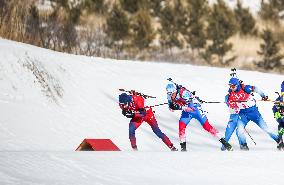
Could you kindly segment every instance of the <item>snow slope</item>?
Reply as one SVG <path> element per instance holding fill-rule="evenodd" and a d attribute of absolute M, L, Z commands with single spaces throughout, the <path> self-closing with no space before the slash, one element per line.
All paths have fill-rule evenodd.
<path fill-rule="evenodd" d="M 141 125 L 136 134 L 139 152 L 132 152 L 128 139 L 128 119 L 122 116 L 117 103 L 118 88 L 133 89 L 158 97 L 147 101 L 147 105 L 151 105 L 166 102 L 165 87 L 167 83 L 166 78 L 171 77 L 176 81 L 191 89 L 196 90 L 199 96 L 208 101 L 222 101 L 227 91 L 227 85 L 229 78 L 229 69 L 224 69 L 186 65 L 126 61 L 71 55 L 52 51 L 21 43 L 0 39 L 0 184 L 77 184 L 93 184 L 97 185 L 112 184 L 170 184 L 256 184 L 260 185 L 275 184 L 282 184 L 281 179 L 283 168 L 281 164 L 284 160 L 283 153 L 276 150 L 276 144 L 253 123 L 248 124 L 247 129 L 256 141 L 256 147 L 248 137 L 246 137 L 251 150 L 247 153 L 239 150 L 235 134 L 231 140 L 234 152 L 221 152 L 219 142 L 206 132 L 202 128 L 197 122 L 193 121 L 187 129 L 188 147 L 190 152 L 170 152 L 159 139 L 155 137 L 147 123 Z M 239 76 L 248 84 L 256 85 L 272 98 L 276 98 L 275 91 L 279 91 L 280 83 L 284 80 L 283 75 L 278 75 L 247 71 L 239 71 Z M 157 121 L 162 131 L 179 147 L 178 136 L 178 121 L 180 112 L 170 112 L 165 105 L 155 108 Z M 84 138 L 110 138 L 123 152 L 78 152 L 74 151 Z M 228 110 L 224 104 L 203 104 L 211 123 L 223 134 L 229 117 Z M 271 112 L 272 102 L 258 102 L 260 110 L 269 126 L 276 132 L 277 125 Z"/>

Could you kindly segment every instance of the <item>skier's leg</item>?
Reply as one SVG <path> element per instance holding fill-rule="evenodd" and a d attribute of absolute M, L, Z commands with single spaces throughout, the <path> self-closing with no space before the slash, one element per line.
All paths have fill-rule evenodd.
<path fill-rule="evenodd" d="M 186 151 L 186 132 L 185 134 L 186 128 L 192 118 L 190 114 L 186 112 L 185 113 L 183 110 L 182 115 L 179 121 L 179 136 L 181 148 L 181 151 Z"/>
<path fill-rule="evenodd" d="M 135 133 L 136 129 L 142 124 L 143 120 L 141 119 L 132 119 L 129 124 L 129 137 L 131 145 L 131 147 L 135 150 L 137 150 L 136 140 Z"/>
<path fill-rule="evenodd" d="M 183 121 L 185 120 L 180 120 L 179 123 L 179 135 L 180 143 L 186 142 L 186 132 L 185 134 L 186 126 L 187 126 L 185 122 Z"/>
<path fill-rule="evenodd" d="M 284 133 L 284 120 L 282 120 L 279 122 L 278 129 L 278 133 L 279 139 L 283 141 L 282 137 Z"/>
<path fill-rule="evenodd" d="M 218 132 L 209 122 L 207 116 L 204 114 L 202 109 L 200 108 L 202 107 L 198 107 L 198 109 L 197 109 L 191 113 L 193 118 L 194 118 L 199 121 L 199 122 L 203 128 L 205 130 L 211 134 L 216 137 L 216 136 Z"/>
<path fill-rule="evenodd" d="M 245 114 L 240 114 L 240 117 L 237 122 L 237 133 L 240 145 L 243 146 L 243 145 L 247 145 L 245 134 L 245 127 L 250 120 L 247 118 Z"/>
<path fill-rule="evenodd" d="M 217 137 L 217 135 L 218 131 L 210 124 L 206 115 L 199 111 L 203 111 L 198 109 L 192 112 L 193 118 L 197 119 L 204 129 L 211 134 L 216 137 Z"/>
<path fill-rule="evenodd" d="M 279 138 L 276 134 L 272 133 L 271 129 L 269 129 L 266 123 L 261 115 L 262 114 L 256 114 L 257 117 L 256 118 L 251 121 L 253 121 L 265 132 L 274 140 L 277 142 L 278 142 Z"/>
<path fill-rule="evenodd" d="M 278 125 L 278 135 L 279 139 L 283 141 L 282 137 L 283 135 L 283 130 L 284 132 L 283 128 L 284 129 L 281 125 Z"/>
<path fill-rule="evenodd" d="M 174 151 L 176 149 L 173 145 L 173 144 L 170 140 L 160 129 L 157 122 L 153 112 L 151 111 L 152 112 L 147 112 L 147 116 L 145 120 L 151 127 L 153 132 L 161 139 L 162 139 L 162 140 L 170 149 Z"/>
<path fill-rule="evenodd" d="M 230 117 L 229 121 L 226 128 L 225 134 L 225 138 L 224 138 L 227 143 L 229 141 L 231 136 L 235 130 L 237 126 L 237 123 L 239 116 L 238 114 L 231 114 Z M 224 144 L 223 146 L 222 144 L 221 150 L 225 150 Z M 238 135 L 237 136 L 238 138 Z"/>
<path fill-rule="evenodd" d="M 232 150 L 232 146 L 221 137 L 217 130 L 217 129 L 214 128 L 209 122 L 206 115 L 202 113 L 204 112 L 203 111 L 199 109 L 196 110 L 192 112 L 193 118 L 197 119 L 206 131 L 207 131 L 211 134 L 218 139 L 218 141 L 222 143 L 225 147 L 226 149 L 230 151 Z"/>
<path fill-rule="evenodd" d="M 284 148 L 283 140 L 280 139 L 279 135 L 277 135 L 273 133 L 272 132 L 268 127 L 264 120 L 263 119 L 260 113 L 257 111 L 259 113 L 254 115 L 258 116 L 254 119 L 253 120 L 259 127 L 269 135 L 272 139 L 276 141 L 277 144 L 277 148 L 280 150 Z"/>
<path fill-rule="evenodd" d="M 230 119 L 227 125 L 227 127 L 225 133 L 225 140 L 228 142 L 229 141 L 231 136 L 235 130 L 237 126 L 237 123 L 239 116 L 238 114 L 231 114 L 230 117 Z"/>

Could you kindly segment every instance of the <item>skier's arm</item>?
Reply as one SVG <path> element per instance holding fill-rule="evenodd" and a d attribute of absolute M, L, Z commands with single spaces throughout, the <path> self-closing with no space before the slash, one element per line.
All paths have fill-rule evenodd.
<path fill-rule="evenodd" d="M 174 110 L 181 110 L 181 106 L 174 101 L 173 101 L 171 96 L 169 95 L 167 95 L 167 97 L 169 109 Z"/>
<path fill-rule="evenodd" d="M 228 99 L 229 98 L 228 93 L 225 97 L 225 102 L 228 107 L 230 107 Z"/>
<path fill-rule="evenodd" d="M 268 98 L 269 97 L 265 95 L 263 91 L 261 91 L 258 87 L 254 86 L 247 85 L 244 87 L 244 91 L 248 93 L 249 94 L 253 92 L 255 92 L 260 95 L 263 100 L 267 100 Z"/>

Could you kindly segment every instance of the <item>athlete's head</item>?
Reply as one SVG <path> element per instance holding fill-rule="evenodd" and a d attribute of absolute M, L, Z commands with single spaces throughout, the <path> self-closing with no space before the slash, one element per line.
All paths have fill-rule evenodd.
<path fill-rule="evenodd" d="M 171 95 L 172 94 L 176 92 L 177 90 L 176 91 L 176 86 L 175 85 L 170 83 L 171 84 L 167 84 L 166 88 L 167 94 Z"/>
<path fill-rule="evenodd" d="M 232 77 L 229 81 L 229 85 L 231 90 L 233 91 L 237 91 L 239 89 L 240 85 L 239 79 L 234 77 Z"/>
<path fill-rule="evenodd" d="M 131 96 L 126 94 L 127 93 L 123 93 L 119 95 L 119 104 L 122 105 L 127 105 L 132 101 L 132 97 Z"/>

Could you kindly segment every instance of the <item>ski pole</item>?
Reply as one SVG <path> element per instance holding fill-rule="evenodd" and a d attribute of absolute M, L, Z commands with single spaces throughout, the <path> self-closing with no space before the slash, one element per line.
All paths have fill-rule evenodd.
<path fill-rule="evenodd" d="M 252 137 L 246 129 L 244 127 L 245 132 L 249 135 L 250 138 L 254 143 L 256 146 L 256 143 L 253 139 Z"/>
<path fill-rule="evenodd" d="M 204 101 L 201 103 L 226 103 L 228 102 L 215 101 Z M 229 101 L 232 102 L 248 102 L 246 101 Z"/>
<path fill-rule="evenodd" d="M 131 93 L 129 94 L 136 94 L 144 97 L 145 98 L 156 98 L 156 97 L 148 95 L 142 94 L 144 93 L 136 92 L 135 90 L 131 90 L 119 89 L 119 91 Z"/>
<path fill-rule="evenodd" d="M 219 102 L 217 101 L 213 102 L 215 101 L 211 101 L 207 102 L 209 101 L 205 101 L 201 103 L 226 103 L 224 102 Z"/>
<path fill-rule="evenodd" d="M 173 78 L 168 78 L 167 80 L 175 84 L 177 87 L 184 88 L 184 89 L 189 91 L 189 90 L 184 87 L 183 86 L 176 83 L 171 79 Z M 195 96 L 195 91 L 192 91 L 193 96 L 194 94 Z M 191 92 L 191 91 L 190 91 L 190 92 Z"/>
<path fill-rule="evenodd" d="M 167 105 L 169 103 L 162 103 L 160 104 L 148 106 L 144 107 L 146 108 L 150 108 L 164 105 Z"/>

